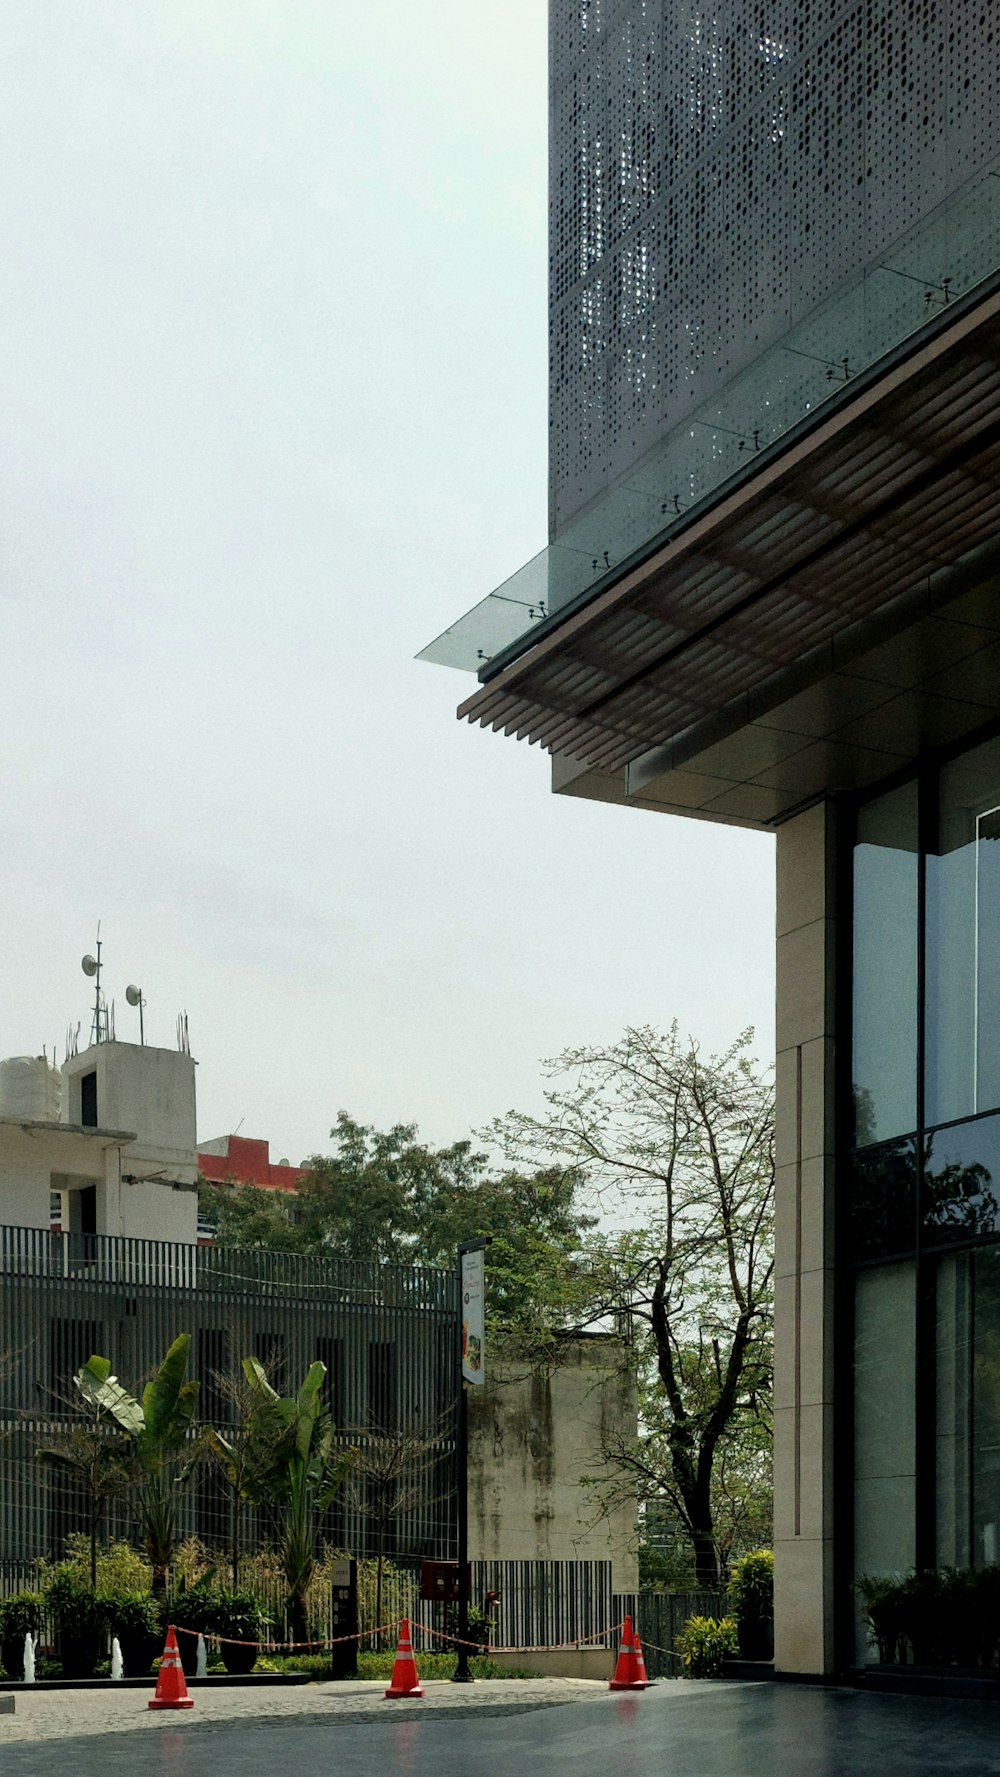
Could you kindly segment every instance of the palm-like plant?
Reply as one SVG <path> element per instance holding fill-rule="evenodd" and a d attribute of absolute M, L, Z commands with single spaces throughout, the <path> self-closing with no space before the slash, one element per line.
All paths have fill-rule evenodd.
<path fill-rule="evenodd" d="M 112 1418 L 130 1438 L 140 1479 L 139 1499 L 144 1528 L 146 1552 L 153 1567 L 153 1595 L 164 1596 L 175 1545 L 177 1497 L 197 1457 L 192 1449 L 184 1462 L 199 1389 L 196 1381 L 186 1379 L 191 1337 L 183 1333 L 174 1341 L 138 1401 L 110 1373 L 109 1360 L 93 1356 L 74 1379 L 83 1397 Z"/>
<path fill-rule="evenodd" d="M 35 1460 L 59 1480 L 73 1487 L 86 1503 L 91 1587 L 96 1587 L 98 1538 L 111 1502 L 122 1498 L 136 1482 L 136 1466 L 133 1445 L 112 1420 L 105 1405 L 83 1384 L 85 1373 L 89 1372 L 88 1383 L 96 1372 L 94 1366 L 107 1365 L 107 1379 L 116 1386 L 108 1360 L 94 1357 L 74 1378 L 74 1386 L 81 1400 L 67 1397 L 63 1404 L 79 1412 L 82 1404 L 85 1416 L 79 1422 L 61 1428 L 53 1434 L 53 1441 L 35 1450 Z"/>
<path fill-rule="evenodd" d="M 336 1453 L 333 1424 L 322 1404 L 322 1388 L 327 1368 L 321 1361 L 312 1364 L 296 1396 L 282 1398 L 271 1385 L 263 1367 L 255 1357 L 244 1358 L 243 1370 L 255 1397 L 245 1483 L 248 1496 L 270 1506 L 277 1518 L 278 1548 L 287 1585 L 292 1639 L 303 1643 L 308 1637 L 306 1595 L 315 1564 L 317 1538 L 321 1518 L 339 1489 L 350 1462 L 350 1453 Z"/>

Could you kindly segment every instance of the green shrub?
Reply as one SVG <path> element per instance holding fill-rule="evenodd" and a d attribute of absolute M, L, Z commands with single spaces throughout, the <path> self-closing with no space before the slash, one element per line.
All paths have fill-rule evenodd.
<path fill-rule="evenodd" d="M 107 1641 L 107 1626 L 103 1607 L 96 1591 L 79 1580 L 76 1570 L 70 1565 L 64 1564 L 55 1568 L 44 1588 L 45 1604 L 52 1617 L 64 1676 L 72 1679 L 92 1677 L 97 1659 L 102 1657 Z"/>
<path fill-rule="evenodd" d="M 729 1604 L 739 1624 L 750 1621 L 773 1621 L 774 1557 L 771 1550 L 758 1550 L 744 1556 L 732 1564 L 728 1589 Z"/>
<path fill-rule="evenodd" d="M 211 1583 L 212 1577 L 211 1572 L 195 1584 L 180 1587 L 175 1593 L 167 1608 L 167 1621 L 176 1627 L 207 1635 L 215 1630 L 218 1613 L 218 1592 Z"/>
<path fill-rule="evenodd" d="M 731 1610 L 737 1621 L 740 1651 L 745 1659 L 766 1660 L 773 1656 L 773 1614 L 774 1558 L 771 1550 L 758 1550 L 744 1556 L 731 1566 L 728 1594 Z"/>
<path fill-rule="evenodd" d="M 903 1631 L 902 1582 L 898 1576 L 879 1576 L 861 1575 L 855 1583 L 855 1589 L 863 1605 L 866 1625 L 871 1639 L 875 1644 L 879 1661 L 884 1664 L 895 1663 L 903 1658 L 902 1643 Z"/>
<path fill-rule="evenodd" d="M 738 1655 L 739 1650 L 738 1627 L 735 1618 L 729 1616 L 718 1619 L 710 1617 L 693 1616 L 687 1620 L 675 1644 L 685 1670 L 685 1675 L 692 1679 L 721 1677 L 724 1659 Z"/>
<path fill-rule="evenodd" d="M 111 1540 L 107 1548 L 97 1550 L 96 1588 L 98 1592 L 150 1592 L 152 1588 L 152 1568 L 147 1558 L 125 1540 Z M 64 1569 L 73 1569 L 82 1583 L 90 1584 L 90 1538 L 83 1533 L 73 1533 L 66 1539 L 66 1560 L 59 1565 Z"/>
<path fill-rule="evenodd" d="M 23 1591 L 12 1595 L 0 1602 L 0 1641 L 19 1637 L 22 1642 L 26 1633 L 37 1634 L 41 1628 L 44 1608 L 44 1600 L 40 1592 Z"/>
<path fill-rule="evenodd" d="M 148 1591 L 120 1588 L 99 1591 L 97 1595 L 108 1635 L 117 1637 L 121 1648 L 125 1675 L 131 1677 L 141 1676 L 149 1671 L 153 1657 L 163 1649 L 164 1628 L 160 1605 Z"/>
<path fill-rule="evenodd" d="M 44 1601 L 39 1592 L 22 1591 L 0 1602 L 0 1661 L 8 1677 L 18 1681 L 23 1675 L 23 1659 L 25 1639 L 28 1634 L 37 1635 L 42 1625 Z"/>

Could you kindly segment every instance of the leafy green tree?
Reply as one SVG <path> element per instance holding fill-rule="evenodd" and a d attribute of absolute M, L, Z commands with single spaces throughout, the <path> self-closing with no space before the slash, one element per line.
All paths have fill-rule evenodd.
<path fill-rule="evenodd" d="M 644 1396 L 639 1437 L 617 1439 L 605 1450 L 624 1486 L 671 1507 L 691 1542 L 697 1584 L 715 1585 L 721 1572 L 720 1477 L 741 1467 L 749 1476 L 753 1447 L 769 1444 L 770 1416 L 773 1243 L 773 1094 L 770 1076 L 750 1055 L 751 1032 L 745 1032 L 723 1055 L 704 1059 L 695 1041 L 681 1042 L 675 1025 L 664 1036 L 649 1027 L 627 1030 L 616 1044 L 567 1051 L 546 1065 L 548 1111 L 540 1118 L 512 1112 L 491 1131 L 516 1166 L 561 1165 L 584 1177 L 591 1193 L 619 1225 L 589 1240 L 592 1292 L 588 1321 L 632 1327 Z"/>
<path fill-rule="evenodd" d="M 397 1125 L 387 1132 L 363 1127 L 342 1111 L 332 1134 L 336 1152 L 312 1158 L 308 1177 L 292 1201 L 252 1188 L 202 1186 L 201 1208 L 216 1228 L 220 1245 L 318 1253 L 354 1260 L 453 1265 L 458 1241 L 482 1234 L 493 1238 L 487 1275 L 487 1310 L 491 1331 L 503 1333 L 506 1347 L 535 1350 L 551 1342 L 555 1332 L 580 1317 L 586 1293 L 580 1263 L 583 1240 L 594 1223 L 577 1202 L 579 1175 L 565 1166 L 548 1165 L 526 1174 L 510 1168 L 492 1172 L 487 1156 L 466 1139 L 436 1150 L 419 1141 L 415 1125 Z"/>
<path fill-rule="evenodd" d="M 111 1375 L 110 1360 L 93 1355 L 74 1380 L 82 1398 L 98 1411 L 112 1418 L 129 1438 L 137 1467 L 139 1504 L 144 1527 L 146 1551 L 153 1568 L 153 1594 L 164 1596 L 176 1541 L 176 1515 L 178 1492 L 187 1480 L 196 1454 L 189 1441 L 198 1395 L 198 1382 L 186 1378 L 192 1336 L 185 1333 L 176 1338 L 145 1388 L 140 1402 Z"/>
<path fill-rule="evenodd" d="M 272 1509 L 278 1525 L 278 1549 L 286 1582 L 293 1642 L 304 1642 L 308 1639 L 307 1594 L 315 1565 L 318 1536 L 322 1518 L 341 1486 L 352 1454 L 336 1451 L 333 1425 L 321 1402 L 326 1366 L 321 1362 L 313 1362 L 296 1396 L 282 1397 L 271 1385 L 259 1360 L 248 1356 L 242 1365 L 255 1399 L 244 1480 L 248 1496 Z"/>

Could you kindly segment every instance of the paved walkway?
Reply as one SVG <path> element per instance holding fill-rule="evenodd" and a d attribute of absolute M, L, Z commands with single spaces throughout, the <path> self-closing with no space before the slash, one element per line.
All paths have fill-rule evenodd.
<path fill-rule="evenodd" d="M 612 1777 L 986 1777 L 1000 1773 L 1000 1708 L 996 1704 L 864 1694 L 843 1689 L 787 1685 L 660 1683 L 645 1694 L 610 1694 L 599 1682 L 553 1681 L 484 1681 L 470 1688 L 434 1683 L 425 1702 L 393 1704 L 379 1699 L 377 1685 L 312 1686 L 292 1691 L 236 1691 L 199 1697 L 195 1710 L 158 1715 L 146 1710 L 144 1694 L 79 1693 L 68 1711 L 65 1695 L 18 1697 L 23 1713 L 0 1721 L 0 1770 L 4 1777 L 137 1777 L 275 1777 L 275 1773 L 333 1773 L 339 1777 Z"/>
<path fill-rule="evenodd" d="M 206 1690 L 190 1686 L 196 1704 L 192 1710 L 151 1711 L 147 1706 L 151 1691 L 130 1688 L 77 1691 L 18 1689 L 14 1716 L 0 1716 L 0 1748 L 11 1742 L 36 1742 L 115 1733 L 183 1730 L 190 1724 L 234 1724 L 302 1718 L 352 1722 L 409 1719 L 441 1714 L 510 1715 L 608 1694 L 606 1682 L 576 1679 L 482 1679 L 471 1685 L 456 1685 L 447 1680 L 426 1681 L 426 1699 L 411 1701 L 385 1699 L 386 1679 L 287 1686 L 218 1687 Z"/>

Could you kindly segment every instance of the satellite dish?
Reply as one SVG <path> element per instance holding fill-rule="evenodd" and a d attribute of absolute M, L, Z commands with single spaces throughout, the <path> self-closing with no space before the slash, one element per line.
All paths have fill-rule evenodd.
<path fill-rule="evenodd" d="M 92 955 L 88 954 L 81 959 L 81 967 L 84 974 L 89 977 L 97 975 L 98 965 L 97 961 Z"/>
<path fill-rule="evenodd" d="M 129 984 L 126 988 L 125 995 L 127 1002 L 130 1006 L 135 1007 L 139 1005 L 142 997 L 141 990 L 138 986 Z"/>

